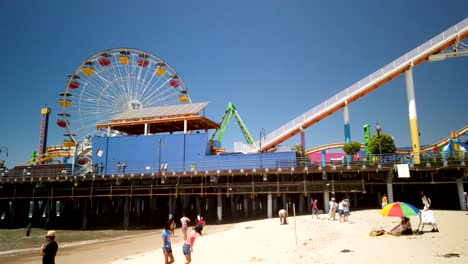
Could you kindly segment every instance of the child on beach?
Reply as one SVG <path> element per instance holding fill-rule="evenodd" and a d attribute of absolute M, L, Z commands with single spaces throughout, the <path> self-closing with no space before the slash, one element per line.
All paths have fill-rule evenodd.
<path fill-rule="evenodd" d="M 318 214 L 318 209 L 317 204 L 318 200 L 316 199 L 314 199 L 312 203 L 312 219 L 314 218 L 314 214 L 318 220 L 319 219 Z"/>
<path fill-rule="evenodd" d="M 171 232 L 171 236 L 175 237 L 175 232 L 176 224 L 174 220 L 172 219 L 169 221 L 171 222 L 170 227 Z"/>
<path fill-rule="evenodd" d="M 381 208 L 384 208 L 388 203 L 387 195 L 385 193 L 382 197 Z"/>
<path fill-rule="evenodd" d="M 205 226 L 206 222 L 205 221 L 201 215 L 197 215 L 197 225 Z"/>
<path fill-rule="evenodd" d="M 182 218 L 180 220 L 182 226 L 181 228 L 182 234 L 183 232 L 184 240 L 188 239 L 187 238 L 187 232 L 188 224 L 190 221 L 190 219 L 185 216 L 185 213 Z"/>
<path fill-rule="evenodd" d="M 281 225 L 286 224 L 288 224 L 288 219 L 287 221 L 288 215 L 288 214 L 286 210 L 284 209 L 280 209 L 278 215 L 279 215 L 280 223 Z"/>
<path fill-rule="evenodd" d="M 186 258 L 186 262 L 184 263 L 188 264 L 191 263 L 191 254 L 193 251 L 193 247 L 197 234 L 202 235 L 203 226 L 202 225 L 199 225 L 195 226 L 193 231 L 190 232 L 184 244 L 183 245 L 183 254 L 184 254 Z"/>
<path fill-rule="evenodd" d="M 165 264 L 169 264 L 174 262 L 174 258 L 173 256 L 171 244 L 171 226 L 172 220 L 171 222 L 170 220 L 166 222 L 164 226 L 164 230 L 162 234 L 163 247 L 162 247 L 165 259 Z"/>
<path fill-rule="evenodd" d="M 336 211 L 337 207 L 337 203 L 335 202 L 335 198 L 332 198 L 329 202 L 329 220 L 335 220 Z"/>

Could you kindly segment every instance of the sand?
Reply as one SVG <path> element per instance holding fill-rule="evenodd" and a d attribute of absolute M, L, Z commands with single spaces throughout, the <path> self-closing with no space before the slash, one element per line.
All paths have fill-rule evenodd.
<path fill-rule="evenodd" d="M 56 263 L 79 264 L 85 263 L 90 264 L 94 264 L 111 263 L 120 259 L 124 259 L 128 256 L 138 254 L 142 254 L 161 247 L 162 243 L 161 234 L 162 230 L 157 229 L 155 230 L 150 230 L 145 234 L 117 239 L 110 241 L 70 247 L 60 248 L 56 257 Z M 41 263 L 41 257 L 39 255 L 39 246 L 36 253 L 26 253 L 15 256 L 0 256 L 0 263 L 5 264 L 30 264 Z M 220 232 L 228 230 L 233 227 L 233 224 L 224 224 L 222 225 L 216 225 L 212 226 L 208 229 L 210 233 Z M 174 243 L 178 243 L 182 241 L 182 235 L 180 229 L 176 229 L 176 235 L 173 239 Z M 57 241 L 60 246 L 60 240 L 58 236 Z"/>
<path fill-rule="evenodd" d="M 193 263 L 361 263 L 468 263 L 468 216 L 466 212 L 458 211 L 434 211 L 440 232 L 429 232 L 419 235 L 396 237 L 389 236 L 379 237 L 369 237 L 369 232 L 373 229 L 390 229 L 399 222 L 398 218 L 380 216 L 378 209 L 352 212 L 348 222 L 328 221 L 326 215 L 320 215 L 320 221 L 307 216 L 289 217 L 289 225 L 280 225 L 278 218 L 246 222 L 229 225 L 206 225 L 205 235 L 197 238 L 192 256 Z M 160 232 L 154 232 L 147 235 L 110 242 L 77 247 L 61 250 L 56 259 L 56 263 L 111 263 L 116 264 L 165 263 L 161 247 Z M 180 230 L 176 230 L 178 236 L 173 239 L 175 263 L 184 263 L 185 258 L 182 253 L 182 244 Z M 23 257 L 17 257 L 15 261 L 2 263 L 38 263 L 41 259 L 37 256 Z M 419 222 L 417 218 L 412 218 L 413 229 L 417 228 Z M 443 256 L 447 254 L 456 254 L 451 257 Z M 296 244 L 295 228 L 298 236 Z M 430 231 L 430 227 L 424 229 Z"/>

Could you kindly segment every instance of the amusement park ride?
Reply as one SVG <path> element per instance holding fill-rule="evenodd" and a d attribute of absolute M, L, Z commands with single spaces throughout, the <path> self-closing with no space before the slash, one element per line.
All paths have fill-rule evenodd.
<path fill-rule="evenodd" d="M 279 144 L 341 109 L 348 111 L 348 105 L 404 73 L 406 77 L 412 144 L 412 151 L 415 155 L 415 163 L 419 165 L 419 154 L 432 150 L 435 144 L 440 148 L 467 132 L 467 127 L 441 141 L 426 147 L 420 147 L 419 135 L 412 77 L 412 68 L 424 62 L 468 55 L 468 45 L 462 42 L 468 37 L 468 18 L 440 34 L 315 107 L 265 136 L 260 148 L 259 140 L 255 141 L 232 103 L 229 104 L 219 125 L 201 116 L 197 116 L 204 125 L 193 126 L 193 130 L 187 128 L 192 124 L 186 114 L 192 111 L 192 100 L 188 89 L 179 73 L 165 61 L 149 52 L 132 48 L 115 48 L 96 53 L 82 62 L 69 77 L 64 90 L 59 96 L 59 104 L 61 108 L 56 124 L 65 130 L 65 139 L 63 145 L 47 147 L 47 127 L 50 108 L 41 109 L 42 117 L 41 140 L 38 156 L 29 163 L 40 164 L 57 157 L 73 157 L 73 161 L 89 169 L 93 159 L 92 140 L 94 136 L 118 136 L 149 135 L 157 133 L 170 134 L 183 131 L 188 134 L 201 130 L 216 129 L 208 140 L 220 142 L 233 115 L 238 122 L 247 143 L 256 153 L 273 152 Z M 308 149 L 306 154 L 333 148 L 342 148 L 343 142 Z M 180 114 L 162 113 L 162 108 L 154 109 L 154 107 L 178 106 Z M 345 141 L 350 141 L 349 120 L 345 113 Z M 224 151 L 218 143 L 216 146 L 218 154 Z M 115 118 L 124 113 L 123 119 Z M 138 129 L 129 128 L 138 125 Z M 158 114 L 151 115 L 155 110 Z M 205 111 L 202 106 L 199 111 Z"/>
<path fill-rule="evenodd" d="M 247 144 L 252 145 L 257 148 L 256 144 L 251 134 L 237 111 L 237 109 L 234 105 L 234 104 L 230 102 L 220 122 L 221 126 L 220 130 L 216 129 L 214 133 L 212 135 L 210 139 L 211 143 L 213 141 L 218 131 L 219 131 L 219 134 L 217 138 L 219 142 L 221 142 L 224 135 L 228 126 L 233 115 L 236 119 L 242 132 L 244 137 Z M 224 149 L 220 149 L 222 150 L 218 152 L 224 152 Z"/>

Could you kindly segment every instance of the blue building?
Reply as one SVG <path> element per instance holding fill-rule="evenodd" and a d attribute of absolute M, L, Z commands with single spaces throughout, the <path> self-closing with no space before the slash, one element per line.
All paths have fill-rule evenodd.
<path fill-rule="evenodd" d="M 234 153 L 220 153 L 215 149 L 220 147 L 220 141 L 210 141 L 208 130 L 219 128 L 219 124 L 208 119 L 198 112 L 204 112 L 207 102 L 187 105 L 164 106 L 137 110 L 130 110 L 115 117 L 107 124 L 98 124 L 98 129 L 108 130 L 107 136 L 101 137 L 93 137 L 92 142 L 93 149 L 92 160 L 94 165 L 100 174 L 110 175 L 115 174 L 132 174 L 193 171 L 232 170 L 263 168 L 295 167 L 296 161 L 296 152 L 256 153 L 252 154 Z"/>

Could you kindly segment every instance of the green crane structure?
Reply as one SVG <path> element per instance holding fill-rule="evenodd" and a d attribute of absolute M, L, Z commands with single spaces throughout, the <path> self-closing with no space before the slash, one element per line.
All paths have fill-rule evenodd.
<path fill-rule="evenodd" d="M 211 141 L 214 139 L 218 131 L 220 131 L 217 140 L 221 141 L 230 122 L 233 115 L 234 115 L 239 125 L 242 132 L 247 143 L 251 145 L 256 146 L 256 144 L 251 134 L 245 125 L 236 108 L 230 101 L 228 105 L 228 106 L 220 122 L 221 128 L 216 130 L 215 131 L 211 137 L 210 140 Z"/>

